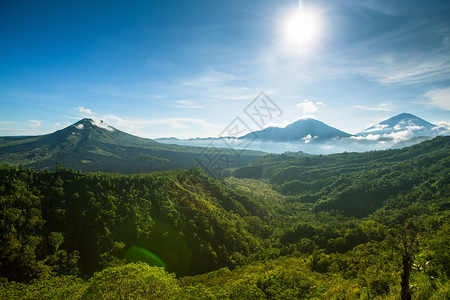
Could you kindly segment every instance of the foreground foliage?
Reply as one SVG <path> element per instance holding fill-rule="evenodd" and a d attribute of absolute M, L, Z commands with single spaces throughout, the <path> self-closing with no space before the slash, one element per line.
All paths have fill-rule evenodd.
<path fill-rule="evenodd" d="M 38 172 L 27 169 L 7 166 L 0 167 L 0 298 L 54 298 L 89 299 L 96 298 L 213 299 L 289 299 L 308 298 L 331 299 L 398 299 L 400 295 L 411 295 L 415 299 L 445 299 L 450 297 L 449 275 L 450 255 L 450 167 L 450 138 L 437 138 L 431 141 L 405 149 L 356 154 L 352 153 L 318 157 L 268 156 L 248 167 L 235 170 L 234 175 L 221 182 L 208 177 L 199 169 L 173 171 L 134 175 L 82 173 L 60 168 L 53 172 Z"/>

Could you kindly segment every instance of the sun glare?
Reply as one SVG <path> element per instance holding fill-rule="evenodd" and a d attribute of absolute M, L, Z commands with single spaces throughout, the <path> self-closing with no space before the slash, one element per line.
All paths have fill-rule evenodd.
<path fill-rule="evenodd" d="M 318 21 L 316 16 L 313 12 L 304 10 L 303 9 L 292 13 L 286 17 L 284 24 L 283 30 L 285 41 L 294 46 L 301 47 L 310 47 L 313 42 L 317 38 L 319 31 Z"/>

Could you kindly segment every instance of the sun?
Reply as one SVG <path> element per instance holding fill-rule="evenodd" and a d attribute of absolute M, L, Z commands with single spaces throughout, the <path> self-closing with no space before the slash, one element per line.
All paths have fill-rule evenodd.
<path fill-rule="evenodd" d="M 291 13 L 292 14 L 287 15 L 283 24 L 283 34 L 286 42 L 295 46 L 304 47 L 310 46 L 317 38 L 319 33 L 319 24 L 317 16 L 314 12 L 302 9 Z"/>

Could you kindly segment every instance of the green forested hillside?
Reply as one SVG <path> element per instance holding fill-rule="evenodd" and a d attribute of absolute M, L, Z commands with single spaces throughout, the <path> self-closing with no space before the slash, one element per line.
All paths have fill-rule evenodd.
<path fill-rule="evenodd" d="M 315 156 L 300 158 L 282 155 L 268 155 L 247 167 L 243 167 L 234 171 L 233 175 L 240 178 L 254 178 L 267 180 L 279 193 L 289 196 L 290 201 L 297 202 L 313 203 L 315 211 L 332 211 L 345 216 L 364 217 L 382 208 L 384 217 L 401 222 L 405 219 L 398 215 L 396 210 L 409 207 L 413 202 L 422 202 L 427 201 L 426 209 L 448 209 L 450 205 L 449 195 L 450 169 L 450 137 L 439 137 L 432 140 L 407 148 L 402 149 L 361 153 L 346 153 L 324 156 Z"/>
<path fill-rule="evenodd" d="M 198 169 L 129 176 L 114 174 L 84 174 L 64 169 L 53 172 L 36 172 L 26 169 L 18 169 L 4 166 L 0 169 L 1 187 L 1 224 L 2 240 L 0 273 L 9 279 L 23 281 L 55 274 L 74 274 L 89 275 L 108 266 L 123 263 L 125 251 L 133 246 L 141 247 L 154 253 L 166 263 L 167 269 L 180 275 L 200 273 L 227 266 L 232 267 L 242 262 L 243 258 L 261 248 L 258 236 L 267 234 L 267 222 L 270 216 L 268 209 L 251 197 L 237 193 L 219 182 L 208 177 Z"/>
<path fill-rule="evenodd" d="M 222 168 L 243 166 L 259 158 L 264 153 L 255 151 L 243 151 L 237 154 L 232 149 L 222 148 L 216 148 L 212 153 L 206 148 L 162 144 L 150 139 L 137 137 L 121 131 L 102 123 L 98 124 L 90 119 L 82 119 L 76 123 L 54 133 L 40 136 L 12 137 L 0 137 L 0 163 L 16 165 L 21 165 L 35 169 L 54 169 L 58 163 L 68 168 L 92 172 L 100 171 L 105 172 L 119 172 L 128 174 L 188 168 L 208 163 L 198 163 L 206 160 L 206 154 L 220 156 Z"/>
<path fill-rule="evenodd" d="M 361 153 L 348 153 L 326 156 L 296 157 L 289 155 L 269 155 L 247 167 L 234 170 L 233 176 L 220 181 L 211 178 L 198 169 L 161 172 L 137 175 L 86 173 L 60 168 L 55 171 L 37 172 L 29 169 L 7 166 L 0 167 L 0 273 L 2 278 L 0 298 L 62 298 L 85 299 L 99 298 L 208 299 L 292 299 L 305 298 L 328 299 L 399 299 L 401 292 L 412 294 L 413 299 L 445 299 L 450 297 L 450 266 L 449 178 L 450 138 L 440 137 L 406 149 Z"/>

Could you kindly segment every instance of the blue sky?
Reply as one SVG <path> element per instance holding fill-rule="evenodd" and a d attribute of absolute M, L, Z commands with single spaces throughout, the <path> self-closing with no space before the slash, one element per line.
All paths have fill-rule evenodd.
<path fill-rule="evenodd" d="M 450 5 L 449 1 L 382 0 L 302 1 L 301 8 L 317 21 L 312 39 L 300 45 L 288 39 L 284 29 L 289 16 L 299 9 L 299 1 L 235 0 L 227 1 L 205 0 L 179 1 L 13 1 L 0 1 L 0 135 L 32 135 L 52 132 L 85 117 L 100 119 L 117 128 L 133 134 L 150 138 L 176 136 L 181 138 L 216 136 L 237 116 L 244 116 L 243 109 L 263 90 L 283 111 L 282 116 L 274 119 L 271 125 L 285 125 L 303 117 L 313 117 L 347 132 L 356 133 L 382 120 L 402 112 L 412 113 L 439 125 L 450 124 Z"/>

